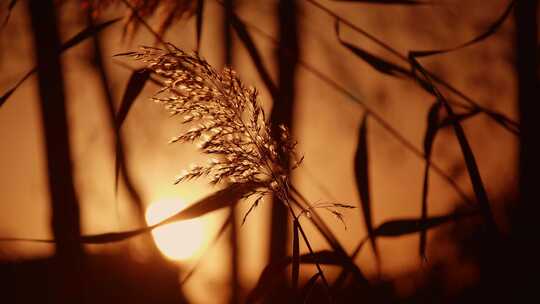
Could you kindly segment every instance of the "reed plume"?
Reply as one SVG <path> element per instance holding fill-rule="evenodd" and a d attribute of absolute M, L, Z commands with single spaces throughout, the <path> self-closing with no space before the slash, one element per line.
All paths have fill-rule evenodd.
<path fill-rule="evenodd" d="M 234 70 L 228 68 L 218 71 L 196 53 L 188 53 L 168 43 L 167 50 L 151 47 L 141 47 L 139 51 L 122 54 L 129 56 L 146 63 L 146 67 L 162 79 L 162 87 L 152 99 L 163 106 L 174 116 L 182 116 L 182 123 L 191 127 L 168 142 L 196 143 L 202 152 L 211 156 L 206 164 L 196 164 L 181 172 L 176 178 L 175 183 L 202 177 L 209 177 L 212 184 L 223 182 L 236 183 L 252 183 L 258 185 L 257 189 L 250 191 L 244 198 L 254 197 L 254 202 L 244 217 L 244 222 L 247 216 L 266 194 L 275 195 L 292 210 L 290 202 L 290 184 L 288 172 L 298 167 L 304 158 L 297 155 L 295 148 L 297 143 L 285 126 L 280 125 L 277 139 L 272 136 L 271 125 L 266 119 L 265 113 L 258 100 L 258 92 L 255 88 L 246 86 L 239 78 Z M 320 206 L 335 214 L 341 221 L 342 215 L 334 209 L 353 207 L 348 205 L 328 203 Z M 310 215 L 311 208 L 319 208 L 318 204 L 302 210 L 299 215 Z"/>

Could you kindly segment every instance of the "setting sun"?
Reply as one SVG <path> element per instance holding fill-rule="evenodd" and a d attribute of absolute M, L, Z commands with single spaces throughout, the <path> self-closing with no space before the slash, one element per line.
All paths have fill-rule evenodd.
<path fill-rule="evenodd" d="M 198 219 L 179 221 L 156 228 L 152 232 L 153 239 L 160 251 L 169 259 L 179 261 L 185 261 L 197 255 L 202 248 L 205 239 L 204 222 Z M 177 199 L 166 199 L 152 203 L 147 209 L 145 216 L 148 225 L 152 225 L 161 221 L 183 209 L 185 207 L 185 203 Z"/>

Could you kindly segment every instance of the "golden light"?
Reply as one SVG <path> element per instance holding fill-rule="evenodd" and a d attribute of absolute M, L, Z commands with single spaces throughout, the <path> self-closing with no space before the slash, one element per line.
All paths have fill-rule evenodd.
<path fill-rule="evenodd" d="M 203 220 L 198 219 L 190 219 L 176 222 L 159 227 L 152 231 L 152 235 L 158 249 L 169 259 L 179 261 L 185 261 L 198 255 L 202 249 L 205 238 L 205 228 Z M 150 204 L 146 211 L 145 217 L 148 225 L 153 225 L 182 210 L 186 205 L 177 198 L 161 200 Z"/>

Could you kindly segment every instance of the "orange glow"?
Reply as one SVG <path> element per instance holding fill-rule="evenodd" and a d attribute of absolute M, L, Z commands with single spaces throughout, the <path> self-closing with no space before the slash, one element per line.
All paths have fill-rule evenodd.
<path fill-rule="evenodd" d="M 152 231 L 152 235 L 155 243 L 164 256 L 172 260 L 179 261 L 185 261 L 197 256 L 200 252 L 205 241 L 205 227 L 204 222 L 200 219 L 192 219 L 172 223 L 157 228 Z M 149 205 L 146 211 L 145 217 L 148 225 L 152 225 L 176 213 L 185 207 L 185 203 L 177 199 L 168 199 L 155 202 Z"/>

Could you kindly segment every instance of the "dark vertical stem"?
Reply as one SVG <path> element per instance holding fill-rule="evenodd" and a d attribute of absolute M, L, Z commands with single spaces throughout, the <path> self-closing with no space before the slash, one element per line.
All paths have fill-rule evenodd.
<path fill-rule="evenodd" d="M 51 271 L 50 284 L 50 303 L 81 303 L 83 294 L 82 277 L 82 267 L 84 251 L 81 244 L 78 240 L 80 235 L 80 219 L 78 202 L 74 187 L 73 181 L 69 141 L 69 133 L 66 114 L 63 73 L 59 56 L 60 42 L 57 26 L 55 7 L 52 0 L 30 0 L 28 5 L 32 24 L 38 71 L 38 85 L 41 104 L 41 111 L 45 140 L 50 198 L 52 209 L 51 225 L 53 234 L 56 241 L 56 249 Z"/>
<path fill-rule="evenodd" d="M 230 207 L 231 228 L 229 238 L 231 258 L 231 295 L 229 301 L 231 303 L 240 303 L 240 297 L 241 291 L 239 277 L 239 253 L 238 234 L 236 222 L 236 212 L 234 205 Z M 233 57 L 233 42 L 231 22 L 234 11 L 234 0 L 225 0 L 224 3 L 224 14 L 225 12 L 223 29 L 224 33 L 224 60 L 225 66 L 229 67 L 232 65 Z"/>
<path fill-rule="evenodd" d="M 276 52 L 278 63 L 278 97 L 274 102 L 271 114 L 271 120 L 273 128 L 272 132 L 275 138 L 279 138 L 279 133 L 278 126 L 282 124 L 286 126 L 292 131 L 293 123 L 293 113 L 295 94 L 295 82 L 299 52 L 298 39 L 298 27 L 296 18 L 297 10 L 297 4 L 295 0 L 280 0 L 278 4 L 279 43 Z M 288 229 L 288 219 L 286 206 L 275 197 L 272 205 L 270 241 L 269 263 L 276 263 L 282 259 L 287 255 Z M 280 281 L 285 282 L 285 274 L 283 274 Z M 275 290 L 278 292 L 279 288 Z"/>
<path fill-rule="evenodd" d="M 540 126 L 538 118 L 540 115 L 540 106 L 538 103 L 540 99 L 539 91 L 538 70 L 538 45 L 537 22 L 538 0 L 529 0 L 527 1 L 517 1 L 515 10 L 516 32 L 517 36 L 516 45 L 516 64 L 518 83 L 518 92 L 521 130 L 520 153 L 520 170 L 521 178 L 520 183 L 521 201 L 523 208 L 528 208 L 528 205 L 537 204 L 540 199 L 540 191 L 538 191 L 538 176 L 540 171 L 538 159 L 540 152 L 538 148 L 538 136 L 537 131 Z"/>
<path fill-rule="evenodd" d="M 513 234 L 519 243 L 520 251 L 524 256 L 519 258 L 524 264 L 522 269 L 527 269 L 528 278 L 523 278 L 522 282 L 532 282 L 523 289 L 522 297 L 537 295 L 537 289 L 533 284 L 534 269 L 533 264 L 538 266 L 538 250 L 530 246 L 532 240 L 537 239 L 537 218 L 539 213 L 540 193 L 538 189 L 538 179 L 540 175 L 540 151 L 538 137 L 540 110 L 540 95 L 539 66 L 538 23 L 537 19 L 538 9 L 538 0 L 523 0 L 516 3 L 515 12 L 516 34 L 516 68 L 518 84 L 518 97 L 521 129 L 520 138 L 520 199 L 516 216 L 514 220 Z"/>

